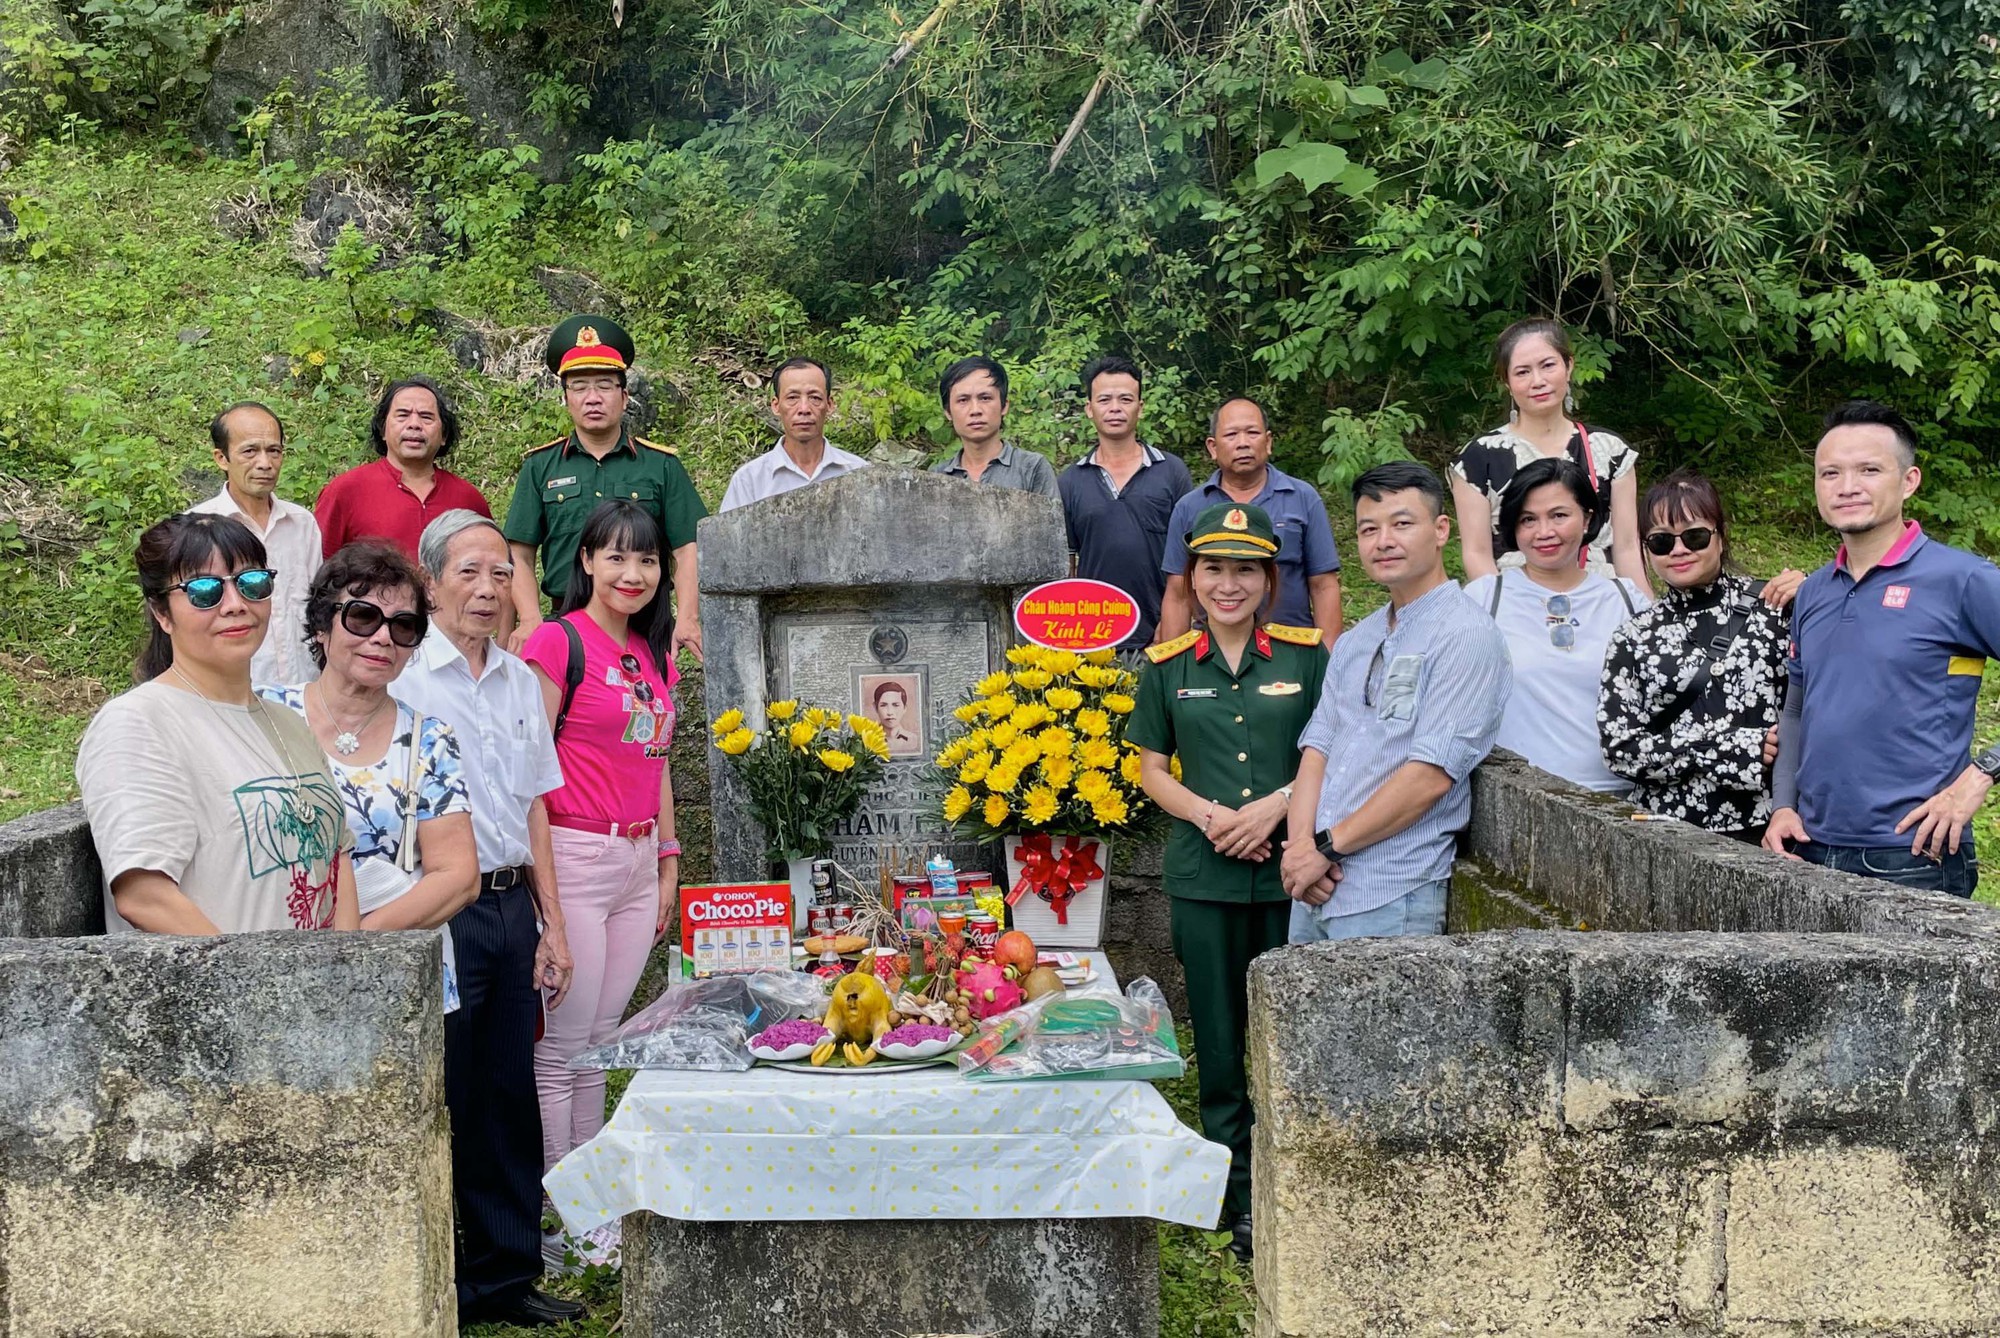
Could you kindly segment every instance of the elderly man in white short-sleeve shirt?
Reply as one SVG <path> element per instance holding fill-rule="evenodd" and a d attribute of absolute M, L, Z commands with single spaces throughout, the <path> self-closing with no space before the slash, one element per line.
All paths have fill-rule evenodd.
<path fill-rule="evenodd" d="M 322 559 L 322 536 L 312 511 L 275 495 L 287 442 L 283 427 L 273 411 L 261 403 L 243 402 L 226 408 L 212 419 L 209 428 L 214 461 L 226 478 L 219 494 L 189 507 L 190 512 L 231 516 L 246 525 L 265 546 L 267 564 L 277 572 L 266 639 L 250 660 L 253 685 L 296 685 L 315 681 L 320 674 L 306 647 L 304 617 L 309 588 Z"/>
<path fill-rule="evenodd" d="M 493 641 L 514 573 L 507 543 L 494 521 L 465 509 L 444 512 L 425 527 L 418 545 L 433 607 L 431 630 L 390 690 L 417 711 L 445 719 L 459 736 L 481 873 L 481 896 L 449 922 L 458 964 L 461 1008 L 446 1017 L 446 1095 L 451 1117 L 457 1235 L 456 1281 L 461 1319 L 539 1326 L 581 1318 L 584 1307 L 546 1295 L 535 1284 L 544 1271 L 540 1184 L 542 1140 L 532 1056 L 540 1007 L 560 1006 L 571 976 L 543 796 L 563 783 L 535 672 Z"/>

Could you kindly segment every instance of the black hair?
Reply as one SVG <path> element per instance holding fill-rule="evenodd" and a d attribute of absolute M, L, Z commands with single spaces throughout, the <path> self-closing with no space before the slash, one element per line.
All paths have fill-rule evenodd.
<path fill-rule="evenodd" d="M 460 433 L 460 421 L 454 406 L 443 388 L 428 376 L 416 375 L 390 383 L 384 390 L 373 413 L 370 429 L 372 446 L 377 456 L 386 456 L 386 425 L 393 401 L 400 392 L 411 389 L 422 389 L 431 393 L 435 401 L 443 430 L 443 440 L 435 458 L 441 461 L 457 443 Z"/>
<path fill-rule="evenodd" d="M 612 499 L 599 503 L 587 517 L 572 564 L 560 614 L 564 615 L 586 607 L 594 592 L 594 581 L 584 565 L 585 555 L 616 548 L 629 553 L 655 553 L 660 560 L 661 577 L 653 598 L 629 619 L 629 628 L 643 637 L 663 675 L 667 662 L 667 650 L 673 623 L 670 602 L 669 554 L 659 522 L 644 508 L 628 499 Z"/>
<path fill-rule="evenodd" d="M 172 639 L 153 614 L 166 612 L 169 588 L 200 574 L 212 559 L 219 558 L 227 573 L 267 566 L 267 550 L 252 530 L 233 517 L 210 514 L 183 513 L 159 522 L 140 534 L 134 557 L 141 594 L 149 609 L 149 637 L 134 666 L 134 681 L 144 683 L 166 672 L 173 662 Z"/>
<path fill-rule="evenodd" d="M 1246 404 L 1257 410 L 1260 416 L 1260 421 L 1267 433 L 1269 429 L 1269 415 L 1264 406 L 1258 401 L 1246 395 L 1233 395 L 1222 401 L 1211 413 L 1209 421 L 1208 436 L 1214 437 L 1218 430 L 1220 414 L 1230 405 L 1239 403 Z"/>
<path fill-rule="evenodd" d="M 1718 488 L 1709 478 L 1691 471 L 1677 470 L 1648 488 L 1639 508 L 1641 536 L 1657 525 L 1666 526 L 1700 524 L 1712 529 L 1721 548 L 1721 556 L 1725 566 L 1731 563 L 1731 553 L 1724 503 Z"/>
<path fill-rule="evenodd" d="M 285 428 L 281 419 L 269 406 L 257 401 L 239 401 L 223 409 L 211 419 L 208 430 L 213 447 L 217 452 L 227 456 L 231 443 L 226 420 L 240 411 L 257 410 L 268 416 L 278 428 L 278 441 L 281 448 L 286 444 Z"/>
<path fill-rule="evenodd" d="M 1899 463 L 1905 469 L 1915 466 L 1918 441 L 1913 427 L 1901 413 L 1887 405 L 1871 400 L 1859 399 L 1846 401 L 1835 406 L 1826 413 L 1822 425 L 1824 431 L 1851 425 L 1875 425 L 1889 428 L 1896 438 Z"/>
<path fill-rule="evenodd" d="M 1499 514 L 1499 532 L 1509 546 L 1518 547 L 1516 537 L 1522 513 L 1532 492 L 1550 484 L 1562 485 L 1571 493 L 1587 519 L 1582 544 L 1587 547 L 1601 531 L 1605 518 L 1600 509 L 1600 494 L 1583 468 L 1567 456 L 1539 458 L 1517 470 L 1503 492 Z"/>
<path fill-rule="evenodd" d="M 320 565 L 309 590 L 305 613 L 304 634 L 309 654 L 320 669 L 325 667 L 325 651 L 317 636 L 331 632 L 335 607 L 344 598 L 363 597 L 372 592 L 408 588 L 413 598 L 415 613 L 427 622 L 432 610 L 422 569 L 397 547 L 381 540 L 361 539 L 346 544 Z"/>
<path fill-rule="evenodd" d="M 1433 470 L 1415 460 L 1398 460 L 1376 465 L 1355 479 L 1351 487 L 1352 499 L 1357 503 L 1364 498 L 1378 503 L 1391 493 L 1413 490 L 1420 492 L 1427 498 L 1434 518 L 1443 514 L 1446 493 L 1443 482 Z"/>
<path fill-rule="evenodd" d="M 818 370 L 822 376 L 826 394 L 831 397 L 833 389 L 831 372 L 827 365 L 816 359 L 804 356 L 789 358 L 773 370 L 771 377 L 772 395 L 776 398 L 780 379 L 786 371 L 812 368 Z"/>
<path fill-rule="evenodd" d="M 1094 381 L 1101 375 L 1126 375 L 1134 379 L 1143 390 L 1143 377 L 1139 365 L 1131 358 L 1122 354 L 1103 354 L 1092 359 L 1083 366 L 1080 373 L 1080 384 L 1086 401 L 1090 398 Z"/>
<path fill-rule="evenodd" d="M 957 383 L 974 372 L 984 371 L 991 377 L 1004 407 L 1009 401 L 1009 380 L 1004 368 L 994 359 L 983 354 L 968 356 L 953 363 L 942 375 L 939 386 L 940 399 L 945 409 L 949 410 L 951 392 Z"/>
<path fill-rule="evenodd" d="M 882 697 L 885 693 L 893 691 L 901 695 L 906 705 L 910 699 L 911 695 L 907 688 L 900 682 L 892 679 L 878 685 L 871 698 L 872 705 L 879 711 Z"/>

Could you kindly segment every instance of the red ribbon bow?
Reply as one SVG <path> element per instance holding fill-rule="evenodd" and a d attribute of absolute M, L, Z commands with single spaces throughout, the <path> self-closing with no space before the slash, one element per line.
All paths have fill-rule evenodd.
<path fill-rule="evenodd" d="M 1022 866 L 1022 874 L 1008 894 L 1007 903 L 1012 906 L 1031 891 L 1041 897 L 1053 910 L 1059 924 L 1067 925 L 1067 906 L 1093 880 L 1103 877 L 1105 872 L 1096 859 L 1099 841 L 1064 837 L 1064 848 L 1060 855 L 1054 852 L 1051 836 L 1038 832 L 1022 838 L 1016 854 Z"/>

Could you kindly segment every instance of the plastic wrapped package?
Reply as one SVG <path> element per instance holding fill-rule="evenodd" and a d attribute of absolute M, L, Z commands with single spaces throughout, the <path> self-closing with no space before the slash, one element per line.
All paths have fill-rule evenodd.
<path fill-rule="evenodd" d="M 571 1059 L 571 1070 L 624 1069 L 688 1069 L 729 1072 L 747 1071 L 755 1061 L 748 1047 L 748 1037 L 777 1022 L 824 1015 L 828 983 L 806 972 L 771 971 L 742 975 L 716 976 L 673 983 L 666 993 L 624 1023 L 607 1041 Z"/>
<path fill-rule="evenodd" d="M 957 1067 L 969 1081 L 1070 1081 L 1090 1079 L 1147 1080 L 1181 1077 L 1185 1070 L 1166 999 L 1153 981 L 1142 976 L 1129 984 L 1122 996 L 1106 993 L 1051 995 L 1002 1016 L 956 1058 Z"/>

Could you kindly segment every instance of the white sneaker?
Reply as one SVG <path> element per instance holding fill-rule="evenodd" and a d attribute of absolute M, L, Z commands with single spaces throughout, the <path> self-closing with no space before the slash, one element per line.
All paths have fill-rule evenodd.
<path fill-rule="evenodd" d="M 545 1230 L 542 1234 L 541 1241 L 545 1275 L 555 1277 L 573 1276 L 582 1270 L 574 1238 L 559 1228 L 552 1231 Z"/>
<path fill-rule="evenodd" d="M 572 1239 L 572 1247 L 587 1267 L 619 1268 L 621 1263 L 622 1229 L 620 1222 L 614 1221 L 588 1231 L 579 1239 Z"/>

